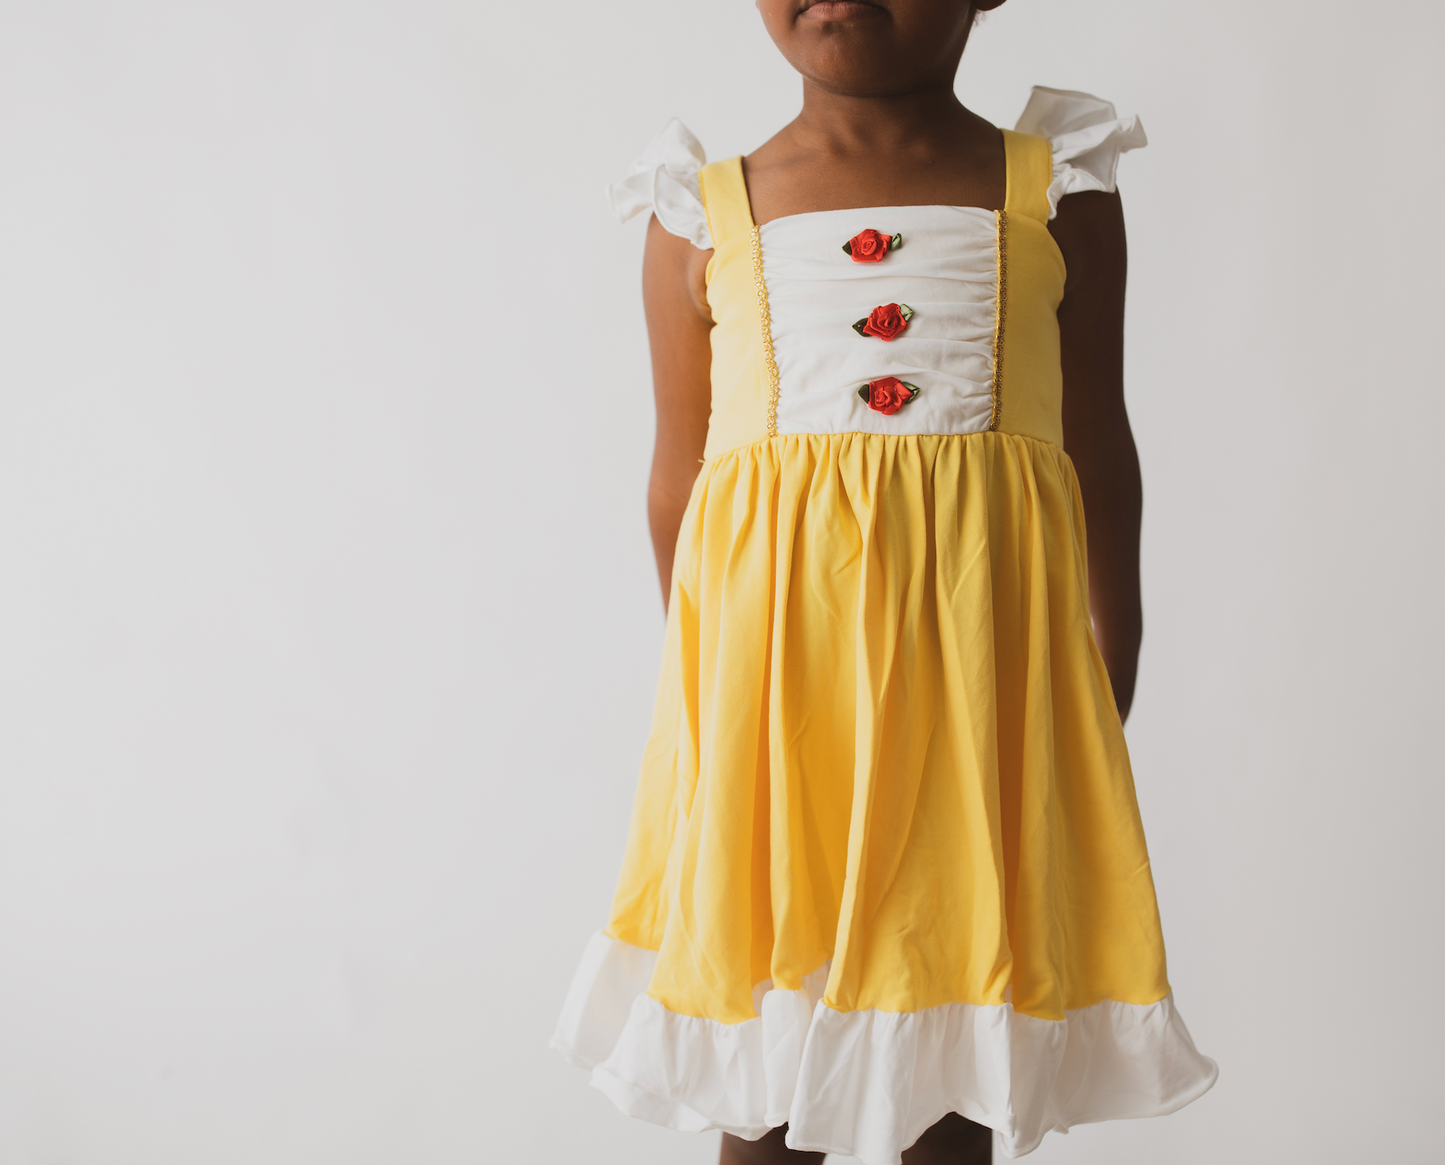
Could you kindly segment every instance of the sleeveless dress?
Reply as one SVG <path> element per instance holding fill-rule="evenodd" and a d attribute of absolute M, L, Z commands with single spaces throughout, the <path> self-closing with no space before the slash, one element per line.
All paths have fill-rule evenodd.
<path fill-rule="evenodd" d="M 787 1121 L 789 1145 L 893 1165 L 922 1132 L 951 1110 L 991 1127 L 1007 1157 L 1033 1151 L 1047 1131 L 1091 1121 L 1169 1113 L 1206 1092 L 1218 1069 L 1197 1051 L 1172 1001 L 1151 874 L 1121 723 L 1091 630 L 1080 488 L 1062 444 L 1059 308 L 1066 272 L 1047 225 L 1061 196 L 1079 189 L 1113 190 L 1118 153 L 1146 142 L 1138 123 L 1088 95 L 1036 89 L 1016 131 L 1004 131 L 1008 191 L 1004 208 L 906 206 L 805 213 L 754 226 L 739 157 L 706 166 L 697 141 L 675 120 L 612 195 L 622 218 L 650 207 L 666 229 L 713 251 L 706 273 L 713 326 L 710 434 L 677 544 L 660 684 L 611 921 L 587 946 L 552 1042 L 626 1113 L 680 1130 L 720 1129 L 752 1140 Z"/>

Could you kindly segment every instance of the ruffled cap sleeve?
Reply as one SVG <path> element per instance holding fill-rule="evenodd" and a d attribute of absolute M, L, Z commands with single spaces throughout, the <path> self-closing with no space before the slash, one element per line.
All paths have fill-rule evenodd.
<path fill-rule="evenodd" d="M 701 145 L 680 120 L 673 118 L 633 165 L 627 178 L 610 186 L 608 192 L 610 204 L 620 223 L 650 209 L 668 232 L 688 240 L 703 251 L 713 247 L 701 194 L 698 173 L 707 160 Z"/>
<path fill-rule="evenodd" d="M 1048 139 L 1052 150 L 1052 180 L 1048 190 L 1049 218 L 1054 217 L 1059 199 L 1065 195 L 1090 190 L 1113 192 L 1116 188 L 1116 172 L 1119 155 L 1148 144 L 1143 128 L 1136 115 L 1120 119 L 1111 103 L 1083 92 L 1057 90 L 1036 86 L 1015 128 L 1020 132 L 1040 135 Z"/>

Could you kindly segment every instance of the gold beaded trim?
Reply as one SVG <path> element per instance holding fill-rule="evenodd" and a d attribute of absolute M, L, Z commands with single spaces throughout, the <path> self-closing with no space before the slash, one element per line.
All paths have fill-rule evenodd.
<path fill-rule="evenodd" d="M 769 401 L 767 415 L 767 433 L 769 437 L 777 436 L 777 416 L 780 388 L 780 380 L 775 358 L 771 329 L 771 319 L 766 286 L 764 278 L 760 230 L 756 225 L 751 232 L 751 245 L 755 285 L 761 330 L 763 353 L 769 380 Z"/>
<path fill-rule="evenodd" d="M 1007 293 L 1006 211 L 995 211 L 997 220 L 997 271 L 996 316 L 993 347 L 992 407 L 988 431 L 996 431 L 1001 417 L 1001 398 L 1003 354 Z"/>

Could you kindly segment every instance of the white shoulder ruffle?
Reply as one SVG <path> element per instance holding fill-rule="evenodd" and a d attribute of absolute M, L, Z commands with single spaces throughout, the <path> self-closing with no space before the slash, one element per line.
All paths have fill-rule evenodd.
<path fill-rule="evenodd" d="M 633 165 L 627 178 L 608 187 L 608 195 L 612 209 L 621 223 L 646 210 L 651 210 L 667 231 L 691 242 L 704 251 L 713 247 L 701 194 L 698 173 L 707 160 L 702 146 L 679 119 L 673 118 Z"/>
<path fill-rule="evenodd" d="M 1048 192 L 1050 218 L 1054 217 L 1059 199 L 1068 194 L 1090 190 L 1113 192 L 1119 154 L 1147 145 L 1147 138 L 1137 117 L 1118 118 L 1113 104 L 1089 94 L 1035 86 L 1015 130 L 1047 137 L 1053 152 L 1053 176 Z"/>

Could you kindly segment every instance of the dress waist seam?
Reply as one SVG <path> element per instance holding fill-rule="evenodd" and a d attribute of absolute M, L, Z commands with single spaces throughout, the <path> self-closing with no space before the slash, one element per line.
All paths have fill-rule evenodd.
<path fill-rule="evenodd" d="M 961 441 L 986 438 L 1015 438 L 1064 452 L 1063 447 L 1048 439 L 1021 433 L 993 430 L 983 430 L 965 433 L 911 433 L 899 434 L 879 433 L 860 430 L 849 430 L 829 433 L 781 433 L 764 437 L 714 454 L 701 460 L 703 466 L 710 467 L 726 457 L 772 444 L 801 439 L 818 439 L 823 440 L 846 437 L 878 438 L 892 442 L 912 440 L 946 440 Z"/>

